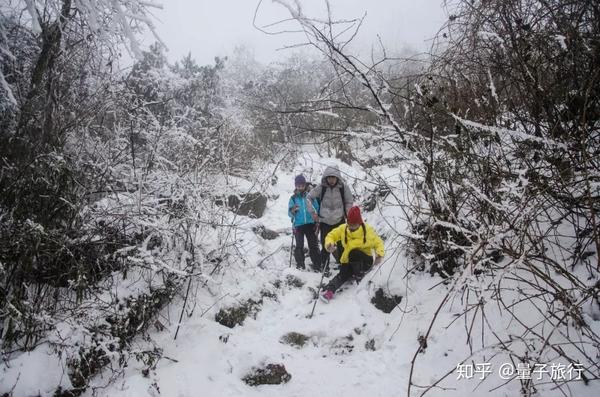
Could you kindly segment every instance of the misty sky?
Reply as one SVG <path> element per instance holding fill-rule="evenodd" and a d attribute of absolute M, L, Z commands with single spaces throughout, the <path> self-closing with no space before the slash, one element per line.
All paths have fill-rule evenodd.
<path fill-rule="evenodd" d="M 276 50 L 284 46 L 302 42 L 302 37 L 296 34 L 268 35 L 259 31 L 253 27 L 253 19 L 259 0 L 167 0 L 162 2 L 164 9 L 155 11 L 157 32 L 169 49 L 168 56 L 172 62 L 191 52 L 193 57 L 201 64 L 211 64 L 216 56 L 230 55 L 235 45 L 245 45 L 255 52 L 256 59 L 265 63 L 290 54 L 291 50 Z M 388 53 L 394 54 L 408 46 L 420 51 L 428 50 L 433 36 L 445 21 L 445 13 L 441 5 L 443 0 L 330 0 L 334 18 L 359 18 L 366 12 L 365 21 L 355 41 L 355 49 L 366 55 L 372 46 L 377 44 L 377 34 L 380 35 Z M 288 17 L 287 10 L 269 0 L 263 0 L 257 14 L 257 25 L 266 25 Z M 322 17 L 326 16 L 324 0 L 300 0 L 305 13 L 314 17 Z M 150 44 L 150 40 L 146 38 L 144 45 Z M 284 27 L 293 27 L 289 24 Z"/>

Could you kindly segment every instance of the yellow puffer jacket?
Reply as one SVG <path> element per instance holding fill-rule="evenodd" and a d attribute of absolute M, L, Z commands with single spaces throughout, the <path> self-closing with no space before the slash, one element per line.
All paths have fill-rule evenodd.
<path fill-rule="evenodd" d="M 343 224 L 330 231 L 325 238 L 325 246 L 331 244 L 335 244 L 340 240 L 344 249 L 340 261 L 341 264 L 347 264 L 349 260 L 348 256 L 351 250 L 358 249 L 368 255 L 372 255 L 374 249 L 377 256 L 384 257 L 384 245 L 382 240 L 371 226 L 365 223 L 366 239 L 366 243 L 363 228 L 362 226 L 352 232 L 348 227 L 347 224 Z"/>

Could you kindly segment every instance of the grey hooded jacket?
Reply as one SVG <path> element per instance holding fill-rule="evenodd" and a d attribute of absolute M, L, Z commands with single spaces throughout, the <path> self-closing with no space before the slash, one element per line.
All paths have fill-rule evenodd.
<path fill-rule="evenodd" d="M 353 196 L 349 187 L 341 177 L 342 176 L 337 166 L 328 166 L 325 170 L 320 184 L 310 191 L 307 197 L 311 200 L 315 198 L 319 199 L 324 188 L 325 193 L 320 204 L 320 222 L 332 225 L 342 222 L 347 212 L 351 207 L 353 203 Z M 332 187 L 327 184 L 327 176 L 334 176 L 338 178 L 336 185 Z M 344 189 L 344 198 L 346 202 L 342 204 L 342 196 L 339 189 Z"/>

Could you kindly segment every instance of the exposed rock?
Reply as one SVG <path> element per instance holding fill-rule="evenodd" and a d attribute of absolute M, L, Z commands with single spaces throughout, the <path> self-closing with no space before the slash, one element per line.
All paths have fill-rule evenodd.
<path fill-rule="evenodd" d="M 286 344 L 296 347 L 300 348 L 303 347 L 310 338 L 307 336 L 303 334 L 295 332 L 289 332 L 281 337 L 280 342 Z"/>
<path fill-rule="evenodd" d="M 238 215 L 247 216 L 255 218 L 261 218 L 266 208 L 267 200 L 267 196 L 260 193 L 249 193 L 244 195 L 229 195 L 227 202 L 228 206 Z"/>
<path fill-rule="evenodd" d="M 375 343 L 375 339 L 369 339 L 365 344 L 365 349 L 367 350 L 374 351 L 376 350 Z"/>
<path fill-rule="evenodd" d="M 393 295 L 389 296 L 385 294 L 382 288 L 379 288 L 376 292 L 374 297 L 371 299 L 371 303 L 377 308 L 385 313 L 389 313 L 402 301 L 402 296 Z"/>
<path fill-rule="evenodd" d="M 232 328 L 238 325 L 242 325 L 246 318 L 250 315 L 254 317 L 259 310 L 260 301 L 259 303 L 251 299 L 249 299 L 246 303 L 239 306 L 231 307 L 222 309 L 216 314 L 215 319 L 218 323 L 227 327 Z"/>
<path fill-rule="evenodd" d="M 291 287 L 300 288 L 304 286 L 304 282 L 299 278 L 291 274 L 286 276 L 286 281 L 285 279 L 286 285 L 287 285 Z"/>
<path fill-rule="evenodd" d="M 215 315 L 215 320 L 226 327 L 232 328 L 238 325 L 242 325 L 248 316 L 255 318 L 257 314 L 260 310 L 260 306 L 263 304 L 264 298 L 269 298 L 277 301 L 277 295 L 271 291 L 265 290 L 261 290 L 260 294 L 260 298 L 257 302 L 253 299 L 249 299 L 244 303 L 240 305 L 227 308 L 223 308 Z"/>
<path fill-rule="evenodd" d="M 261 237 L 266 240 L 271 240 L 276 239 L 279 235 L 278 233 L 272 230 L 268 229 L 261 225 L 261 226 L 254 227 L 252 230 Z"/>
<path fill-rule="evenodd" d="M 245 383 L 251 386 L 255 386 L 269 384 L 278 384 L 287 383 L 293 377 L 286 370 L 284 365 L 280 364 L 269 364 L 261 368 L 255 368 L 242 379 Z"/>

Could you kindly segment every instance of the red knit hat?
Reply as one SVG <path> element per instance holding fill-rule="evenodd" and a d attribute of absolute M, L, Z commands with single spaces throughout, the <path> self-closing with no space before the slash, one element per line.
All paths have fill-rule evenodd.
<path fill-rule="evenodd" d="M 361 216 L 360 210 L 358 206 L 353 206 L 348 210 L 347 217 L 347 223 L 352 224 L 362 224 L 363 220 Z"/>

